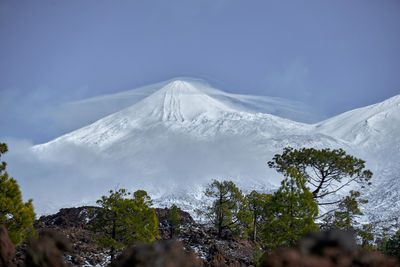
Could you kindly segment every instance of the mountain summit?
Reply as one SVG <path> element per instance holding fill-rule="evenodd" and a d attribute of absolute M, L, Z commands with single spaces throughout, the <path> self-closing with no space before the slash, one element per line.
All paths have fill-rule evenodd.
<path fill-rule="evenodd" d="M 225 104 L 213 98 L 194 84 L 185 80 L 174 80 L 166 85 L 156 92 L 149 96 L 136 106 L 132 108 L 138 109 L 140 113 L 161 119 L 164 121 L 170 121 L 170 120 L 182 122 L 187 121 L 191 121 L 199 116 L 203 116 L 211 118 L 217 118 L 221 113 L 235 112 L 232 108 Z"/>
<path fill-rule="evenodd" d="M 164 85 L 159 89 L 140 101 L 128 107 L 101 119 L 89 125 L 60 137 L 48 143 L 34 147 L 39 150 L 57 143 L 69 142 L 78 145 L 88 145 L 95 149 L 104 149 L 117 145 L 122 141 L 137 140 L 144 136 L 154 136 L 154 132 L 172 132 L 202 139 L 211 136 L 243 136 L 252 135 L 262 137 L 276 135 L 285 131 L 303 132 L 309 127 L 305 124 L 292 121 L 269 114 L 260 113 L 252 107 L 251 101 L 240 95 L 234 95 L 212 88 L 206 84 L 195 81 L 176 79 Z"/>
<path fill-rule="evenodd" d="M 140 87 L 135 89 L 113 94 L 99 96 L 74 102 L 65 103 L 60 108 L 60 112 L 64 113 L 63 119 L 67 124 L 69 129 L 79 129 L 100 119 L 137 104 L 150 96 L 154 94 L 160 103 L 155 99 L 146 101 L 151 105 L 147 108 L 161 107 L 164 104 L 162 94 L 169 88 L 173 96 L 180 92 L 184 93 L 185 89 L 197 91 L 207 99 L 210 97 L 215 101 L 219 102 L 216 109 L 220 109 L 223 106 L 232 109 L 254 113 L 262 113 L 269 114 L 299 122 L 312 123 L 322 120 L 322 116 L 317 115 L 313 108 L 302 103 L 276 97 L 233 94 L 216 89 L 204 80 L 184 77 L 186 78 L 176 78 L 161 82 Z M 204 109 L 212 103 L 210 102 L 200 107 Z M 159 112 L 155 111 L 157 115 L 161 114 L 159 109 Z M 183 110 L 188 110 L 183 106 Z M 185 100 L 184 103 L 190 103 Z M 169 98 L 173 100 L 177 98 Z M 209 115 L 213 114 L 210 111 Z M 166 115 L 165 119 L 169 118 Z"/>
<path fill-rule="evenodd" d="M 365 191 L 372 203 L 369 209 L 374 211 L 374 221 L 378 217 L 386 217 L 393 213 L 400 212 L 400 200 L 398 194 L 390 194 L 389 190 L 398 192 L 400 188 L 399 178 L 400 166 L 395 159 L 400 158 L 399 142 L 400 123 L 400 95 L 380 103 L 348 112 L 316 124 L 310 124 L 293 121 L 261 110 L 271 109 L 273 102 L 270 98 L 231 94 L 216 89 L 201 81 L 186 79 L 174 79 L 151 88 L 143 95 L 128 106 L 92 123 L 44 144 L 33 146 L 31 158 L 40 159 L 32 168 L 42 178 L 51 175 L 53 183 L 62 188 L 72 188 L 67 195 L 61 191 L 44 198 L 39 189 L 29 196 L 38 202 L 39 211 L 51 212 L 61 206 L 91 204 L 101 193 L 118 186 L 133 190 L 146 189 L 160 206 L 175 203 L 187 210 L 193 210 L 202 200 L 204 186 L 213 179 L 231 179 L 246 192 L 253 190 L 271 191 L 278 186 L 282 178 L 278 173 L 268 168 L 266 162 L 285 147 L 342 148 L 350 154 L 368 161 L 366 166 L 374 172 L 373 187 Z M 46 188 L 49 184 L 42 184 L 38 179 L 35 188 Z M 289 111 L 280 101 L 276 110 Z M 57 203 L 56 207 L 48 206 L 51 201 Z M 13 170 L 19 177 L 24 176 Z M 105 97 L 102 101 L 113 98 Z"/>

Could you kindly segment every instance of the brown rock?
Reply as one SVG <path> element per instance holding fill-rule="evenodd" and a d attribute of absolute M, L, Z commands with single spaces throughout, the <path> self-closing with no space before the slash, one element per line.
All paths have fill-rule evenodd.
<path fill-rule="evenodd" d="M 74 255 L 72 258 L 72 263 L 76 265 L 80 266 L 84 264 L 85 264 L 85 260 L 83 258 L 78 255 Z"/>
<path fill-rule="evenodd" d="M 208 262 L 209 266 L 222 267 L 226 267 L 228 266 L 225 259 L 226 258 L 223 251 L 221 250 L 219 246 L 218 247 L 215 243 L 210 246 L 209 253 L 210 256 Z"/>
<path fill-rule="evenodd" d="M 13 258 L 14 254 L 15 248 L 8 235 L 8 232 L 6 228 L 2 225 L 0 225 L 0 267 L 7 266 L 13 266 L 11 262 Z"/>
<path fill-rule="evenodd" d="M 29 267 L 62 267 L 67 266 L 64 261 L 63 255 L 63 251 L 70 250 L 70 246 L 68 242 L 64 237 L 57 233 L 53 231 L 43 231 L 39 233 L 39 238 L 31 241 L 28 248 L 26 252 L 26 260 L 25 264 Z"/>
<path fill-rule="evenodd" d="M 377 251 L 361 251 L 357 250 L 354 239 L 349 233 L 329 232 L 319 232 L 305 237 L 300 243 L 300 247 L 298 250 L 294 249 L 278 249 L 263 255 L 260 261 L 260 266 L 265 267 L 301 266 L 314 267 L 324 266 L 325 267 L 338 266 L 342 267 L 359 266 L 394 267 L 400 265 L 394 258 L 388 257 Z"/>
<path fill-rule="evenodd" d="M 160 241 L 152 244 L 140 245 L 127 249 L 123 253 L 111 266 L 118 267 L 128 267 L 132 266 L 141 267 L 186 267 L 199 267 L 203 266 L 202 261 L 192 253 L 185 252 L 181 244 L 175 241 Z"/>

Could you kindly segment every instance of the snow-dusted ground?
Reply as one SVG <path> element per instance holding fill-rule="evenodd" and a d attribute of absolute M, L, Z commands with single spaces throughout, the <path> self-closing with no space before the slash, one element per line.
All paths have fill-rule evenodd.
<path fill-rule="evenodd" d="M 85 102 L 89 105 L 128 98 L 132 104 L 91 124 L 41 145 L 34 146 L 26 156 L 30 159 L 23 162 L 29 170 L 13 169 L 13 174 L 21 180 L 27 197 L 32 197 L 39 213 L 53 212 L 59 207 L 92 203 L 111 188 L 123 187 L 133 190 L 142 188 L 150 192 L 157 205 L 164 206 L 176 203 L 186 210 L 192 210 L 201 204 L 204 187 L 213 179 L 232 179 L 247 193 L 252 189 L 270 191 L 277 187 L 282 177 L 273 170 L 269 169 L 266 163 L 285 147 L 343 148 L 348 153 L 367 160 L 367 166 L 375 173 L 372 187 L 365 191 L 370 201 L 365 210 L 368 220 L 377 220 L 395 216 L 400 213 L 400 164 L 400 96 L 393 97 L 381 103 L 351 111 L 315 124 L 309 124 L 288 119 L 306 118 L 308 110 L 298 111 L 295 104 L 272 98 L 230 94 L 217 90 L 198 80 L 177 79 L 135 91 L 97 98 Z"/>

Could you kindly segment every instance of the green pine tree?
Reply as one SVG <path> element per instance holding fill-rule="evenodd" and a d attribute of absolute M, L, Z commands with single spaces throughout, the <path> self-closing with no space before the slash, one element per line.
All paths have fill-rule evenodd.
<path fill-rule="evenodd" d="M 257 234 L 258 234 L 257 230 L 260 225 L 261 224 L 264 217 L 265 212 L 265 208 L 267 204 L 271 197 L 271 195 L 267 194 L 258 193 L 257 191 L 253 190 L 250 194 L 246 196 L 246 198 L 251 215 L 250 214 L 251 218 L 252 224 L 250 228 L 251 232 L 251 238 L 253 241 L 257 241 Z"/>
<path fill-rule="evenodd" d="M 208 206 L 203 210 L 198 211 L 199 214 L 205 216 L 212 221 L 218 232 L 218 237 L 221 238 L 224 230 L 227 230 L 235 234 L 240 234 L 241 225 L 240 222 L 246 209 L 241 208 L 245 203 L 244 198 L 242 193 L 232 181 L 221 181 L 214 180 L 205 190 L 205 195 L 213 200 L 212 206 Z"/>
<path fill-rule="evenodd" d="M 2 161 L 0 165 L 0 224 L 3 224 L 7 228 L 10 239 L 16 245 L 20 244 L 27 236 L 34 234 L 33 224 L 35 220 L 35 215 L 31 199 L 24 203 L 22 200 L 21 192 L 15 178 L 9 177 L 6 171 L 6 162 Z M 7 145 L 4 143 L 0 143 L 0 156 L 8 151 Z"/>
<path fill-rule="evenodd" d="M 258 245 L 256 245 L 253 250 L 252 252 L 253 262 L 253 266 L 260 266 L 260 263 L 259 263 L 263 253 L 262 252 L 262 248 Z"/>
<path fill-rule="evenodd" d="M 391 256 L 397 257 L 400 262 L 400 230 L 394 234 L 394 235 L 389 238 L 386 244 L 385 253 Z"/>
<path fill-rule="evenodd" d="M 236 215 L 236 222 L 235 226 L 232 231 L 234 235 L 240 238 L 245 239 L 251 239 L 251 238 L 253 234 L 253 214 L 251 209 L 250 204 L 247 199 L 246 196 L 242 195 L 242 199 L 239 203 L 239 210 Z"/>
<path fill-rule="evenodd" d="M 282 154 L 276 154 L 272 160 L 268 162 L 269 167 L 274 168 L 279 172 L 287 175 L 290 168 L 296 167 L 306 180 L 309 189 L 319 206 L 327 206 L 328 212 L 319 217 L 327 216 L 336 210 L 338 204 L 346 200 L 345 198 L 335 201 L 326 201 L 326 199 L 340 191 L 344 188 L 352 184 L 357 184 L 363 187 L 371 184 L 372 172 L 365 169 L 365 161 L 347 154 L 344 150 L 340 149 L 329 150 L 329 148 L 320 150 L 312 148 L 304 148 L 298 150 L 286 146 Z"/>
<path fill-rule="evenodd" d="M 274 194 L 268 203 L 267 208 L 268 216 L 263 228 L 263 240 L 268 248 L 283 247 L 293 247 L 303 235 L 309 232 L 318 230 L 318 226 L 314 222 L 318 214 L 318 207 L 311 193 L 306 186 L 306 180 L 296 168 L 292 167 L 287 170 L 287 175 L 281 184 L 281 186 Z"/>
<path fill-rule="evenodd" d="M 373 232 L 374 228 L 373 225 L 369 224 L 363 224 L 361 228 L 357 230 L 357 233 L 358 235 L 361 239 L 361 248 L 366 249 L 375 249 L 377 248 L 373 245 L 374 237 Z"/>
<path fill-rule="evenodd" d="M 133 198 L 128 197 L 132 194 L 123 189 L 117 191 L 109 190 L 109 196 L 103 196 L 97 202 L 101 208 L 96 211 L 96 220 L 93 229 L 101 233 L 97 238 L 100 245 L 110 249 L 111 261 L 114 261 L 115 251 L 122 248 L 133 244 L 137 242 L 153 242 L 158 235 L 158 221 L 154 209 L 150 207 L 153 203 L 145 191 L 141 190 L 135 191 Z"/>
<path fill-rule="evenodd" d="M 174 238 L 179 235 L 180 231 L 180 218 L 177 206 L 175 205 L 173 205 L 168 211 L 167 217 L 167 221 L 169 225 L 170 235 L 170 239 Z"/>
<path fill-rule="evenodd" d="M 339 203 L 338 208 L 334 213 L 333 220 L 333 227 L 337 230 L 356 231 L 356 220 L 357 216 L 364 215 L 359 208 L 359 203 L 367 203 L 367 200 L 359 199 L 360 195 L 360 192 L 351 190 L 348 196 L 347 196 Z"/>
<path fill-rule="evenodd" d="M 377 248 L 378 250 L 384 252 L 382 253 L 386 253 L 386 249 L 387 241 L 389 240 L 390 234 L 389 236 L 388 232 L 390 229 L 390 227 L 383 227 L 381 234 L 381 236 L 377 238 L 376 242 Z"/>

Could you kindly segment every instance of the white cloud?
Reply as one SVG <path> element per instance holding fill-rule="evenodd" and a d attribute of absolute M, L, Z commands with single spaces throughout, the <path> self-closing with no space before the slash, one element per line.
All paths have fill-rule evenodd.
<path fill-rule="evenodd" d="M 159 196 L 170 193 L 177 188 L 181 190 L 199 185 L 205 185 L 213 179 L 230 179 L 243 182 L 243 178 L 267 184 L 268 179 L 274 171 L 270 170 L 266 164 L 267 158 L 255 149 L 249 149 L 250 143 L 244 138 L 228 138 L 198 141 L 179 135 L 168 135 L 168 142 L 149 144 L 136 151 L 131 151 L 129 155 L 114 156 L 111 152 L 97 153 L 88 148 L 79 147 L 70 143 L 66 143 L 51 151 L 46 151 L 46 157 L 40 157 L 31 150 L 31 142 L 24 140 L 6 140 L 9 145 L 9 152 L 4 159 L 8 162 L 8 170 L 10 175 L 17 179 L 25 200 L 32 198 L 36 211 L 40 214 L 56 212 L 60 208 L 77 205 L 92 204 L 110 189 L 118 188 L 126 188 L 130 190 L 144 189 L 154 196 Z"/>

